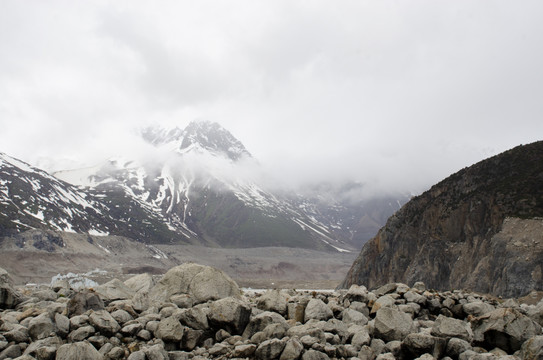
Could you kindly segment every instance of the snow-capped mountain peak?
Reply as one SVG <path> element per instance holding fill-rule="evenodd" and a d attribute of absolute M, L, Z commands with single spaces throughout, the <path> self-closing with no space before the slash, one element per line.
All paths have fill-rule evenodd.
<path fill-rule="evenodd" d="M 166 129 L 159 127 L 150 127 L 146 128 L 141 132 L 144 139 L 151 144 L 160 147 L 166 147 L 182 154 L 193 152 L 200 153 L 209 153 L 216 156 L 226 157 L 232 161 L 236 161 L 244 157 L 251 157 L 251 155 L 240 141 L 236 138 L 227 130 L 216 122 L 202 121 L 192 121 L 186 128 L 182 129 L 178 127 L 171 129 Z"/>

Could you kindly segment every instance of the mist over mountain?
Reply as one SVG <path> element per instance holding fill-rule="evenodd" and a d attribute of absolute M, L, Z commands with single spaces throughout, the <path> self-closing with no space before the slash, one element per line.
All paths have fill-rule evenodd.
<path fill-rule="evenodd" d="M 133 143 L 134 152 L 125 151 L 123 156 L 114 156 L 94 166 L 56 171 L 55 178 L 36 168 L 32 172 L 39 172 L 70 190 L 95 201 L 109 216 L 107 224 L 101 226 L 97 233 L 127 236 L 141 242 L 170 244 L 185 243 L 232 248 L 270 246 L 298 247 L 332 251 L 350 251 L 360 248 L 363 243 L 373 236 L 389 215 L 398 210 L 408 199 L 407 195 L 397 194 L 386 196 L 368 193 L 365 184 L 358 182 L 330 183 L 321 182 L 296 191 L 275 180 L 282 174 L 269 175 L 238 139 L 216 122 L 194 121 L 184 128 L 145 127 L 140 132 L 142 142 Z M 88 233 L 93 229 L 94 217 L 87 215 L 82 219 L 73 219 L 62 215 L 60 210 L 56 213 L 60 219 L 42 222 L 24 222 L 24 228 L 41 228 Z M 5 217 L 8 227 L 21 230 L 23 225 L 17 225 L 17 213 Z M 24 205 L 39 197 L 30 194 Z M 70 212 L 70 203 L 57 206 Z M 6 173 L 14 173 L 13 169 L 4 168 Z"/>

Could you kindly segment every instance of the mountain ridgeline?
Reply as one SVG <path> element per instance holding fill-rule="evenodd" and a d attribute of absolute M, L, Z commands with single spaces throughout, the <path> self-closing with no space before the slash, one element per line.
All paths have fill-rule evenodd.
<path fill-rule="evenodd" d="M 349 183 L 341 185 L 320 184 L 312 193 L 301 195 L 292 191 L 272 191 L 262 184 L 256 176 L 245 176 L 252 170 L 258 170 L 258 163 L 240 141 L 217 123 L 196 121 L 183 128 L 165 129 L 158 127 L 145 128 L 140 134 L 147 144 L 146 151 L 153 156 L 128 158 L 113 157 L 93 167 L 60 171 L 52 175 L 4 154 L 0 154 L 0 235 L 9 235 L 32 229 L 74 232 L 100 236 L 118 235 L 149 244 L 192 244 L 231 248 L 242 248 L 271 246 L 294 247 L 328 251 L 350 251 L 360 248 L 409 197 L 405 195 L 359 198 L 347 196 L 365 188 L 361 183 Z"/>
<path fill-rule="evenodd" d="M 348 287 L 353 284 L 362 284 L 373 287 L 390 282 L 402 282 L 410 284 L 416 281 L 424 281 L 428 287 L 445 290 L 464 288 L 497 295 L 510 296 L 523 295 L 533 289 L 543 290 L 543 141 L 517 147 L 457 172 L 434 186 L 423 194 L 412 199 L 390 218 L 373 239 L 366 243 L 340 287 Z"/>

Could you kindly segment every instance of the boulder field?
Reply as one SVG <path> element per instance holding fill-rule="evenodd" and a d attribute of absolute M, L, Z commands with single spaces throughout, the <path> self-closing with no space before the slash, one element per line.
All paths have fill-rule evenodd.
<path fill-rule="evenodd" d="M 192 359 L 379 359 L 543 359 L 543 300 L 534 305 L 521 304 L 513 299 L 502 300 L 459 290 L 439 292 L 427 288 L 420 281 L 411 286 L 401 283 L 390 283 L 370 291 L 364 286 L 353 285 L 349 289 L 330 291 L 268 290 L 262 293 L 244 292 L 225 273 L 210 267 L 189 263 L 171 269 L 158 280 L 147 274 L 137 275 L 123 282 L 114 280 L 90 289 L 72 289 L 67 282 L 60 281 L 47 286 L 13 287 L 7 273 L 0 271 L 0 360 L 83 359 L 173 360 Z"/>

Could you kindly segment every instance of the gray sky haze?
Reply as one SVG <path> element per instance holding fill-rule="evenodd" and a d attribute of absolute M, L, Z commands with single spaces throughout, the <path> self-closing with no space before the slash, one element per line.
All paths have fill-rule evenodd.
<path fill-rule="evenodd" d="M 216 121 L 232 132 L 267 170 L 289 179 L 293 184 L 324 179 L 352 179 L 375 184 L 381 188 L 420 191 L 461 168 L 515 146 L 543 139 L 543 2 L 538 0 L 372 1 L 218 1 L 105 1 L 29 1 L 8 0 L 0 2 L 0 151 L 34 164 L 47 164 L 47 157 L 69 164 L 91 164 L 115 154 L 130 154 L 138 143 L 137 129 L 150 124 L 185 127 L 193 119 Z"/>

